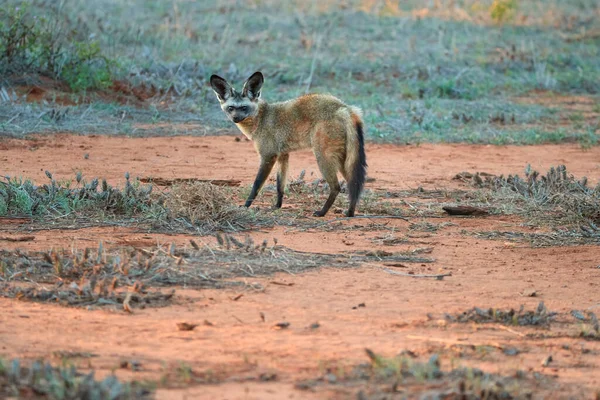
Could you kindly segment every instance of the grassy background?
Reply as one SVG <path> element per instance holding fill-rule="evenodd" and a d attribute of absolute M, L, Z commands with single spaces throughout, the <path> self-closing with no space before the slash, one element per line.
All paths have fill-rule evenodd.
<path fill-rule="evenodd" d="M 61 131 L 136 135 L 203 134 L 234 130 L 225 120 L 206 81 L 215 72 L 239 84 L 256 69 L 267 75 L 262 97 L 269 101 L 283 100 L 308 92 L 328 92 L 365 109 L 369 140 L 406 143 L 432 142 L 533 143 L 578 140 L 585 145 L 595 144 L 600 110 L 600 5 L 594 0 L 398 1 L 383 0 L 311 1 L 270 1 L 98 0 L 92 4 L 84 0 L 36 0 L 29 4 L 29 13 L 57 21 L 51 29 L 100 51 L 103 58 L 110 61 L 111 78 L 145 88 L 152 94 L 142 107 L 112 102 L 110 98 L 95 96 L 91 87 L 69 93 L 71 104 L 65 114 L 63 104 L 30 104 L 20 100 L 17 88 L 36 82 L 36 73 L 5 77 L 1 83 L 10 100 L 0 103 L 0 132 L 19 136 L 30 132 Z M 568 118 L 566 124 L 559 108 L 514 101 L 533 90 L 590 96 L 595 103 L 595 118 Z M 24 6 L 22 1 L 7 0 L 3 10 Z M 175 122 L 176 130 L 164 125 Z"/>

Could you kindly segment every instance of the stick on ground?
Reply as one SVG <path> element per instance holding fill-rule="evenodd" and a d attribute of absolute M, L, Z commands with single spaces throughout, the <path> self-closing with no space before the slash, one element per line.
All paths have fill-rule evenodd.
<path fill-rule="evenodd" d="M 438 274 L 413 274 L 403 273 L 395 271 L 385 268 L 383 268 L 383 271 L 393 275 L 403 276 L 415 278 L 435 278 L 441 281 L 444 277 L 448 276 L 452 276 L 452 274 L 450 273 Z"/>
<path fill-rule="evenodd" d="M 6 237 L 0 237 L 0 241 L 19 242 L 33 241 L 35 238 L 35 236 L 30 236 L 12 237 L 8 237 L 4 236 Z"/>
<path fill-rule="evenodd" d="M 407 339 L 416 340 L 428 341 L 447 344 L 448 345 L 463 345 L 463 346 L 467 344 L 471 346 L 485 346 L 494 347 L 499 349 L 503 349 L 505 347 L 500 344 L 496 342 L 479 343 L 475 342 L 469 340 L 468 342 L 456 340 L 457 339 L 441 338 L 430 337 L 415 335 L 406 335 Z"/>
<path fill-rule="evenodd" d="M 450 215 L 472 215 L 474 216 L 487 215 L 488 211 L 484 209 L 476 207 L 468 206 L 445 206 L 441 208 Z"/>

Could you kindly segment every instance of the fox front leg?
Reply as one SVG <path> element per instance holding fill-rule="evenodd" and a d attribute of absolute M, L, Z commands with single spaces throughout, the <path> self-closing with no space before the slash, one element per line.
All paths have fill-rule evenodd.
<path fill-rule="evenodd" d="M 245 207 L 250 207 L 252 203 L 261 189 L 273 168 L 274 165 L 277 160 L 277 156 L 261 157 L 261 161 L 258 173 L 255 180 L 249 196 L 245 203 Z"/>

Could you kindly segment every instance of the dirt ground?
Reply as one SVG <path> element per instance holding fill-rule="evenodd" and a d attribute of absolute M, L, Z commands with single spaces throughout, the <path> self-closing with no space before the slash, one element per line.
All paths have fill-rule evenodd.
<path fill-rule="evenodd" d="M 379 265 L 367 264 L 355 269 L 329 265 L 300 275 L 283 274 L 250 280 L 263 284 L 265 291 L 176 288 L 176 303 L 164 308 L 140 309 L 129 315 L 120 310 L 86 310 L 0 298 L 0 355 L 7 358 L 52 358 L 55 352 L 79 352 L 87 356 L 74 358 L 81 368 L 94 368 L 100 376 L 114 372 L 123 379 L 161 381 L 187 365 L 202 383 L 161 384 L 156 394 L 159 399 L 276 399 L 357 398 L 353 387 L 323 385 L 301 390 L 295 385 L 301 380 L 318 378 L 329 371 L 366 362 L 365 347 L 388 358 L 408 349 L 425 361 L 432 353 L 439 354 L 443 367 L 452 364 L 477 367 L 491 373 L 511 375 L 518 369 L 550 377 L 554 385 L 539 389 L 539 398 L 593 398 L 600 385 L 600 342 L 577 337 L 578 324 L 567 316 L 573 310 L 600 310 L 600 247 L 592 245 L 542 248 L 462 234 L 463 230 L 524 230 L 521 219 L 511 216 L 453 218 L 441 215 L 434 223 L 452 222 L 438 231 L 416 234 L 407 242 L 388 246 L 376 240 L 393 228 L 395 232 L 406 233 L 410 223 L 399 219 L 379 220 L 387 229 L 382 232 L 368 220 L 344 221 L 344 225 L 357 225 L 356 229 L 298 231 L 285 226 L 248 233 L 256 240 L 276 237 L 280 244 L 296 250 L 330 253 L 358 250 L 407 251 L 430 246 L 435 263 L 401 266 L 398 271 L 420 274 L 452 273 L 443 280 L 423 279 L 388 274 Z M 238 179 L 245 185 L 252 183 L 258 162 L 251 143 L 230 136 L 214 137 L 131 138 L 98 136 L 55 135 L 0 141 L 0 174 L 32 178 L 39 183 L 47 179 L 44 170 L 52 171 L 56 179 L 73 179 L 77 170 L 87 177 L 106 178 L 110 183 L 122 184 L 125 170 L 141 177 L 220 179 Z M 540 171 L 565 163 L 574 176 L 587 176 L 596 183 L 600 168 L 600 146 L 584 151 L 576 144 L 528 146 L 436 145 L 400 146 L 371 144 L 367 149 L 371 189 L 391 190 L 457 188 L 461 183 L 451 178 L 462 171 L 520 175 L 527 164 Z M 0 241 L 2 249 L 46 250 L 53 247 L 83 248 L 103 240 L 107 246 L 149 247 L 174 242 L 185 247 L 192 235 L 172 235 L 141 232 L 131 228 L 111 227 L 24 232 L 18 228 L 21 220 L 0 220 L 0 236 L 5 239 L 31 233 L 36 238 L 26 242 Z M 549 327 L 507 327 L 497 324 L 451 323 L 443 317 L 477 307 L 536 309 L 540 301 L 562 317 Z M 318 169 L 310 151 L 291 155 L 290 175 L 318 176 Z M 177 331 L 177 322 L 200 323 L 194 331 Z M 139 361 L 139 371 L 118 368 L 123 360 Z M 273 199 L 263 196 L 256 205 L 265 208 Z M 517 347 L 518 355 L 507 355 L 502 349 Z M 274 329 L 278 322 L 290 322 L 288 329 Z M 194 238 L 201 242 L 214 242 L 212 237 Z M 550 354 L 553 361 L 542 365 Z M 290 199 L 283 207 L 294 207 Z"/>

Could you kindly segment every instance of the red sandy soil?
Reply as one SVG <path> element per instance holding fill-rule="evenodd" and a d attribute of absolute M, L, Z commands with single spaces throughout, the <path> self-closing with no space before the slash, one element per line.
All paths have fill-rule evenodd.
<path fill-rule="evenodd" d="M 95 368 L 100 375 L 110 373 L 123 360 L 138 360 L 142 371 L 116 370 L 120 378 L 159 380 L 184 362 L 197 373 L 210 370 L 221 383 L 210 385 L 167 385 L 156 393 L 160 399 L 282 399 L 345 398 L 347 392 L 300 391 L 293 387 L 297 380 L 322 376 L 327 367 L 350 366 L 366 361 L 364 347 L 389 357 L 409 348 L 424 359 L 438 351 L 444 367 L 449 367 L 456 344 L 515 346 L 522 352 L 510 358 L 499 349 L 454 360 L 460 365 L 473 366 L 495 373 L 514 374 L 516 368 L 554 376 L 563 389 L 552 397 L 591 398 L 600 385 L 600 342 L 562 336 L 542 340 L 523 337 L 526 333 L 555 332 L 520 326 L 507 330 L 497 325 L 446 324 L 443 313 L 458 313 L 474 307 L 519 308 L 533 309 L 543 300 L 549 310 L 567 314 L 573 309 L 600 311 L 600 246 L 531 248 L 526 245 L 480 239 L 460 234 L 461 230 L 523 230 L 518 219 L 506 215 L 483 218 L 435 219 L 436 223 L 451 221 L 456 224 L 412 239 L 407 245 L 383 246 L 372 240 L 386 232 L 356 229 L 337 232 L 312 231 L 300 232 L 281 227 L 250 234 L 257 239 L 277 237 L 280 244 L 299 250 L 334 252 L 361 249 L 397 251 L 433 246 L 431 255 L 437 261 L 429 266 L 417 264 L 401 270 L 419 273 L 452 272 L 452 276 L 440 281 L 389 275 L 373 264 L 354 269 L 325 268 L 298 275 L 280 275 L 249 280 L 264 284 L 263 292 L 243 291 L 243 298 L 233 301 L 238 293 L 232 290 L 192 290 L 178 287 L 176 304 L 164 308 L 136 310 L 131 315 L 120 311 L 75 309 L 0 298 L 0 357 L 51 358 L 54 351 L 92 352 L 96 357 L 76 360 L 82 368 Z M 59 135 L 0 141 L 0 174 L 27 177 L 39 182 L 47 180 L 43 170 L 50 170 L 57 179 L 73 179 L 77 170 L 89 178 L 102 177 L 115 184 L 123 184 L 125 171 L 141 177 L 220 179 L 238 179 L 245 185 L 252 183 L 258 162 L 251 143 L 227 137 L 124 138 L 120 137 Z M 583 151 L 576 145 L 512 146 L 432 145 L 410 146 L 368 145 L 369 176 L 374 179 L 367 187 L 391 190 L 414 188 L 456 188 L 460 184 L 451 177 L 462 171 L 520 175 L 527 164 L 540 171 L 565 163 L 571 173 L 597 181 L 600 164 L 600 147 Z M 88 247 L 103 239 L 108 246 L 150 247 L 175 241 L 183 246 L 193 236 L 144 233 L 124 228 L 91 228 L 34 232 L 33 242 L 0 242 L 3 248 L 48 249 L 52 247 Z M 290 176 L 306 169 L 308 178 L 318 172 L 312 153 L 304 151 L 291 156 Z M 7 221 L 1 225 L 0 236 L 28 235 Z M 401 234 L 407 233 L 409 223 L 401 220 L 380 220 Z M 201 324 L 193 331 L 179 332 L 175 324 L 183 321 Z M 261 382 L 260 373 L 277 373 L 276 382 Z M 284 321 L 291 323 L 287 330 L 275 330 L 273 324 Z M 555 360 L 545 368 L 540 362 L 550 354 Z M 521 296 L 528 288 L 537 290 L 537 297 Z M 373 221 L 355 220 L 357 225 L 368 225 Z M 314 322 L 321 323 L 318 329 L 308 328 Z M 257 205 L 262 206 L 271 200 L 263 198 Z M 571 333 L 577 334 L 577 324 L 573 324 Z"/>
<path fill-rule="evenodd" d="M 125 171 L 129 171 L 133 176 L 166 178 L 237 179 L 250 186 L 258 167 L 258 158 L 251 143 L 245 140 L 235 141 L 233 137 L 179 137 L 135 138 L 98 136 L 53 135 L 49 136 L 34 136 L 28 140 L 7 139 L 0 141 L 0 174 L 27 177 L 39 182 L 47 180 L 43 171 L 48 170 L 54 174 L 56 179 L 74 179 L 76 171 L 81 171 L 85 177 L 106 178 L 110 183 L 123 184 Z M 428 188 L 454 186 L 450 179 L 460 171 L 487 172 L 497 174 L 522 174 L 527 164 L 541 172 L 552 166 L 567 164 L 569 171 L 577 176 L 587 175 L 594 182 L 600 171 L 600 148 L 596 147 L 584 152 L 577 144 L 559 145 L 518 146 L 467 145 L 463 144 L 441 145 L 424 144 L 416 146 L 369 145 L 367 151 L 370 176 L 377 179 L 370 187 L 389 190 L 421 187 Z M 290 158 L 290 176 L 297 176 L 301 170 L 306 170 L 308 180 L 311 176 L 320 177 L 314 157 L 309 150 L 292 154 Z"/>

